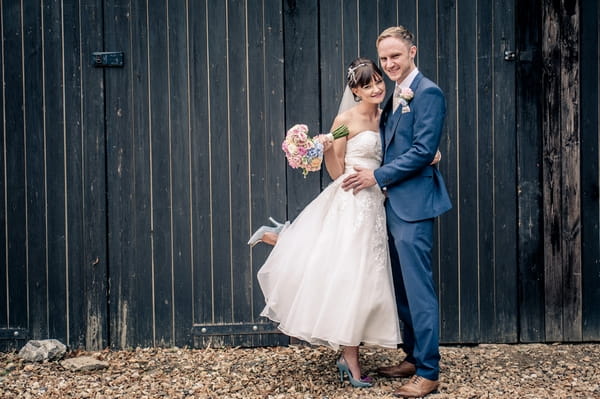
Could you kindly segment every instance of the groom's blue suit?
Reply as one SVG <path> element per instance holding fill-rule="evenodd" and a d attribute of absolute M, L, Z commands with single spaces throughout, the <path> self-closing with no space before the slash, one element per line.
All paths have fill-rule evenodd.
<path fill-rule="evenodd" d="M 445 114 L 445 100 L 441 89 L 431 81 L 418 72 L 410 87 L 415 95 L 407 106 L 399 106 L 395 113 L 392 109 L 392 98 L 387 100 L 382 113 L 380 125 L 383 149 L 383 165 L 374 171 L 375 179 L 387 195 L 386 210 L 390 249 L 399 316 L 403 323 L 403 339 L 408 361 L 416 365 L 417 374 L 431 380 L 437 380 L 439 375 L 439 330 L 438 301 L 431 268 L 431 253 L 433 242 L 433 219 L 452 207 L 442 176 L 436 167 L 430 165 L 439 147 Z"/>

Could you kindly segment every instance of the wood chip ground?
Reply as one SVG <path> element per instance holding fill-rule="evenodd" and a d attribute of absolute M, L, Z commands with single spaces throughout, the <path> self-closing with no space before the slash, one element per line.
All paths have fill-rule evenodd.
<path fill-rule="evenodd" d="M 0 353 L 0 397 L 25 399 L 36 398 L 92 398 L 96 399 L 123 398 L 300 398 L 306 399 L 361 398 L 391 398 L 393 392 L 407 379 L 390 379 L 379 377 L 373 372 L 378 366 L 396 363 L 402 359 L 401 351 L 372 348 L 361 348 L 361 359 L 364 370 L 375 378 L 375 386 L 367 389 L 352 388 L 347 381 L 341 383 L 335 365 L 337 353 L 327 348 L 296 345 L 295 346 L 247 349 L 243 348 L 204 349 L 156 348 L 141 348 L 123 351 L 69 352 L 67 357 L 92 356 L 109 363 L 108 369 L 85 372 L 75 372 L 62 368 L 59 362 L 23 363 L 15 353 Z M 441 385 L 439 393 L 428 395 L 427 399 L 456 398 L 466 399 L 485 398 L 600 398 L 600 344 L 555 345 L 530 344 L 526 345 L 481 345 L 469 347 L 442 346 Z"/>

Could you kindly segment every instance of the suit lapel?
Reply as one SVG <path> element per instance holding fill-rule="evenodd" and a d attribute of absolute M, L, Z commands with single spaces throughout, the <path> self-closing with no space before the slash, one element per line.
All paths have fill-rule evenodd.
<path fill-rule="evenodd" d="M 417 88 L 419 85 L 423 77 L 423 75 L 420 71 L 415 77 L 413 81 L 410 86 L 410 87 L 414 94 L 415 93 L 416 93 Z"/>
<path fill-rule="evenodd" d="M 400 107 L 395 111 L 397 112 L 392 112 L 392 99 L 390 98 L 387 102 L 385 108 L 387 112 L 387 119 L 385 129 L 381 129 L 384 136 L 383 138 L 385 141 L 384 148 L 384 152 L 389 146 L 396 131 L 397 126 L 400 120 L 403 115 Z M 416 93 L 418 87 L 423 77 L 423 75 L 420 71 L 415 77 L 413 81 L 410 86 L 411 90 Z"/>
<path fill-rule="evenodd" d="M 381 139 L 382 151 L 384 154 L 387 147 L 388 139 L 386 133 L 386 128 L 387 124 L 391 122 L 392 116 L 392 107 L 393 99 L 391 95 L 385 102 L 384 105 L 380 121 L 380 133 Z"/>

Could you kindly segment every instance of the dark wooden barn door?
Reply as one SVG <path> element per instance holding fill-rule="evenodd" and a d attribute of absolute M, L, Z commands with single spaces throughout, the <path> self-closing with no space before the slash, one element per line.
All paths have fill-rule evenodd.
<path fill-rule="evenodd" d="M 515 63 L 505 60 L 505 51 L 514 50 L 514 8 L 510 2 L 473 8 L 446 2 L 347 1 L 260 2 L 228 1 L 161 2 L 105 0 L 105 48 L 126 52 L 126 67 L 106 71 L 108 247 L 110 271 L 110 339 L 113 346 L 147 345 L 262 344 L 285 342 L 285 338 L 267 334 L 273 327 L 258 317 L 263 301 L 255 276 L 269 249 L 263 245 L 251 250 L 245 244 L 252 229 L 266 222 L 268 216 L 291 220 L 329 181 L 326 175 L 313 174 L 306 179 L 286 166 L 279 146 L 287 126 L 305 122 L 316 132 L 328 129 L 343 89 L 345 66 L 358 55 L 376 58 L 374 42 L 381 29 L 401 22 L 416 33 L 419 46 L 418 64 L 423 73 L 438 82 L 447 95 L 448 109 L 442 167 L 456 208 L 438 221 L 435 263 L 441 306 L 443 342 L 516 341 L 518 336 L 517 247 L 515 103 Z"/>
<path fill-rule="evenodd" d="M 125 68 L 106 71 L 107 135 L 108 238 L 110 265 L 110 320 L 111 344 L 116 347 L 136 345 L 205 345 L 210 340 L 229 345 L 279 344 L 279 337 L 259 334 L 273 328 L 257 318 L 262 300 L 257 288 L 250 249 L 246 244 L 251 228 L 250 207 L 285 218 L 285 170 L 278 145 L 284 126 L 282 20 L 280 9 L 269 2 L 260 2 L 248 7 L 244 1 L 218 1 L 161 2 L 105 0 L 105 48 L 126 52 Z"/>
<path fill-rule="evenodd" d="M 440 165 L 455 207 L 437 221 L 434 272 L 440 298 L 441 336 L 443 343 L 461 343 L 599 339 L 598 150 L 598 4 L 592 0 L 563 4 L 547 1 L 477 2 L 477 6 L 449 0 L 198 0 L 170 1 L 124 0 L 35 1 L 1 2 L 2 65 L 0 170 L 0 340 L 57 337 L 71 346 L 91 349 L 141 346 L 274 345 L 290 342 L 259 316 L 264 302 L 255 275 L 269 252 L 268 246 L 247 247 L 248 236 L 270 216 L 291 221 L 330 181 L 326 173 L 311 173 L 307 178 L 287 167 L 280 145 L 288 126 L 306 122 L 314 133 L 328 130 L 344 88 L 347 64 L 359 55 L 376 59 L 375 40 L 384 27 L 403 23 L 417 35 L 419 70 L 439 84 L 446 94 L 447 113 Z M 123 52 L 123 66 L 94 67 L 91 56 L 95 51 Z M 571 84 L 578 75 L 577 65 L 587 84 Z M 561 93 L 572 99 L 564 108 Z"/>

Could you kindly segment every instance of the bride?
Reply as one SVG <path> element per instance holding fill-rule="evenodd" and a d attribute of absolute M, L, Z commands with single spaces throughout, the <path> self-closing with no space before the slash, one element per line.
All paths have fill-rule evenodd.
<path fill-rule="evenodd" d="M 278 224 L 273 228 L 263 226 L 251 238 L 249 244 L 253 245 L 261 241 L 274 244 L 274 248 L 258 272 L 258 280 L 267 304 L 261 314 L 277 323 L 281 332 L 313 344 L 329 346 L 335 350 L 344 347 L 337 364 L 342 382 L 346 375 L 354 387 L 372 387 L 372 378 L 361 376 L 358 347 L 362 344 L 396 349 L 401 340 L 388 248 L 384 203 L 385 197 L 376 185 L 357 194 L 341 189 L 342 180 L 358 166 L 374 169 L 380 166 L 382 158 L 382 146 L 379 130 L 380 108 L 385 96 L 385 86 L 382 73 L 372 60 L 359 57 L 350 64 L 347 75 L 347 85 L 354 99 L 352 107 L 338 114 L 333 123 L 332 130 L 344 124 L 349 128 L 349 136 L 324 142 L 324 158 L 327 171 L 334 181 L 302 211 L 292 223 Z"/>

